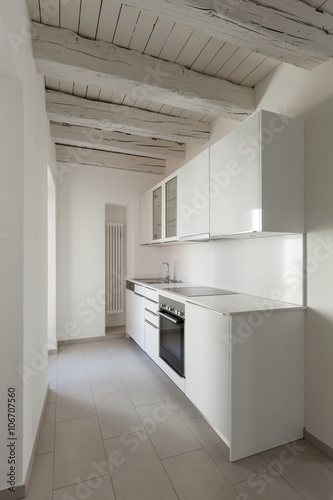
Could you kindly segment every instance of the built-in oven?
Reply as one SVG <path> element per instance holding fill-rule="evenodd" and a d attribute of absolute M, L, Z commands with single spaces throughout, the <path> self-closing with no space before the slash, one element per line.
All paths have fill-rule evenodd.
<path fill-rule="evenodd" d="M 184 337 L 185 315 L 185 305 L 174 300 L 159 295 L 159 325 L 160 331 L 159 356 L 176 372 L 182 377 L 185 377 L 184 362 Z"/>

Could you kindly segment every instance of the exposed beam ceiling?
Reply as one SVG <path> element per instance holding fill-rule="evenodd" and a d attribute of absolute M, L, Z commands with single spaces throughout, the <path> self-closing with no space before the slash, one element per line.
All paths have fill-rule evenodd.
<path fill-rule="evenodd" d="M 253 89 L 234 84 L 221 79 L 201 74 L 187 69 L 181 65 L 165 61 L 130 50 L 125 49 L 104 41 L 94 41 L 82 38 L 73 32 L 68 30 L 46 26 L 33 22 L 33 47 L 36 66 L 39 73 L 45 76 L 57 78 L 86 85 L 93 85 L 108 91 L 118 91 L 136 98 L 147 99 L 197 112 L 237 119 L 242 119 L 253 113 L 255 106 Z"/>
<path fill-rule="evenodd" d="M 162 159 L 185 159 L 185 145 L 170 141 L 163 140 L 111 131 L 99 130 L 87 127 L 82 127 L 74 125 L 67 125 L 59 123 L 51 123 L 51 136 L 57 144 L 69 145 L 77 147 L 94 149 L 124 153 Z"/>
<path fill-rule="evenodd" d="M 248 49 L 303 68 L 311 69 L 329 58 L 333 56 L 333 14 L 318 12 L 313 8 L 298 0 L 190 0 L 127 0 L 123 0 L 123 4 L 147 11 L 159 16 L 165 16 L 175 22 L 180 22 L 198 29 L 211 36 Z"/>
<path fill-rule="evenodd" d="M 210 137 L 210 125 L 207 123 L 146 111 L 126 106 L 110 104 L 98 101 L 94 101 L 55 91 L 46 91 L 46 110 L 50 120 L 59 123 L 65 123 L 112 131 L 116 131 L 173 141 L 183 143 L 194 142 L 198 144 L 204 144 L 208 142 Z"/>
<path fill-rule="evenodd" d="M 93 149 L 79 148 L 61 145 L 56 145 L 56 152 L 57 162 L 61 169 L 62 164 L 64 164 L 69 168 L 73 168 L 79 166 L 91 166 L 115 168 L 151 173 L 164 174 L 165 168 L 165 160 L 137 156 L 125 154 L 115 153 Z"/>

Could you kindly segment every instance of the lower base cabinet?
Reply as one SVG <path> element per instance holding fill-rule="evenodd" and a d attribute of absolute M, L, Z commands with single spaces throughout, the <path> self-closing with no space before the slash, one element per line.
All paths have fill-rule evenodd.
<path fill-rule="evenodd" d="M 305 396 L 304 363 L 304 310 L 256 312 L 232 316 L 224 315 L 194 304 L 186 303 L 185 346 L 186 394 L 220 435 L 230 448 L 230 460 L 234 461 L 303 437 Z"/>

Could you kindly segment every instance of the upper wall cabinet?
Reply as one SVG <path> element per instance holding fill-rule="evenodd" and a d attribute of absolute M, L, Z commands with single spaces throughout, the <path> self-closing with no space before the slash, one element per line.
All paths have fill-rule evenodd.
<path fill-rule="evenodd" d="M 141 245 L 145 245 L 155 243 L 155 244 L 178 241 L 177 206 L 177 176 L 173 174 L 164 180 L 156 186 L 145 193 L 141 197 L 141 211 L 140 216 L 141 220 L 140 237 L 140 241 Z"/>
<path fill-rule="evenodd" d="M 215 238 L 222 237 L 237 237 L 260 236 L 304 232 L 304 122 L 266 111 L 262 111 L 244 122 L 235 130 L 213 145 L 210 149 L 210 236 Z"/>
<path fill-rule="evenodd" d="M 204 239 L 209 237 L 209 148 L 201 153 L 186 164 L 177 171 L 178 183 L 178 235 L 180 239 Z"/>

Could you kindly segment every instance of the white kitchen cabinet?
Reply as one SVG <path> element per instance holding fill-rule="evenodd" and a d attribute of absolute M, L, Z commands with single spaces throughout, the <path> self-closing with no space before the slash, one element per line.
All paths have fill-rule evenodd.
<path fill-rule="evenodd" d="M 304 232 L 304 122 L 266 111 L 261 111 L 246 120 L 233 131 L 210 147 L 210 237 L 228 237 L 261 236 Z"/>
<path fill-rule="evenodd" d="M 186 394 L 223 438 L 230 448 L 230 460 L 234 461 L 303 437 L 304 417 L 304 310 L 256 312 L 229 316 L 187 302 L 186 307 L 185 354 L 186 366 Z"/>
<path fill-rule="evenodd" d="M 126 332 L 127 336 L 133 337 L 135 319 L 134 314 L 134 284 L 133 286 L 133 290 L 126 288 Z"/>
<path fill-rule="evenodd" d="M 153 229 L 152 238 L 153 242 L 157 242 L 162 241 L 162 234 L 163 212 L 163 185 L 159 185 L 159 186 L 152 190 L 152 211 Z"/>
<path fill-rule="evenodd" d="M 192 159 L 177 171 L 178 183 L 178 235 L 180 239 L 204 239 L 209 237 L 209 150 L 208 148 Z"/>
<path fill-rule="evenodd" d="M 141 197 L 140 212 L 140 245 L 147 245 L 152 243 L 153 225 L 153 209 L 152 202 L 153 190 L 146 191 Z"/>
<path fill-rule="evenodd" d="M 158 292 L 155 292 L 148 295 L 153 298 L 148 298 L 146 293 L 145 304 L 145 350 L 147 354 L 151 357 L 154 362 L 158 364 L 159 352 L 159 319 L 158 312 L 159 308 L 158 299 Z M 146 292 L 149 290 L 146 288 Z"/>
<path fill-rule="evenodd" d="M 131 321 L 130 319 L 131 330 L 130 335 L 137 344 L 144 350 L 144 323 L 145 319 L 144 310 L 144 287 L 140 285 L 134 284 L 134 290 L 133 294 L 131 298 Z"/>

